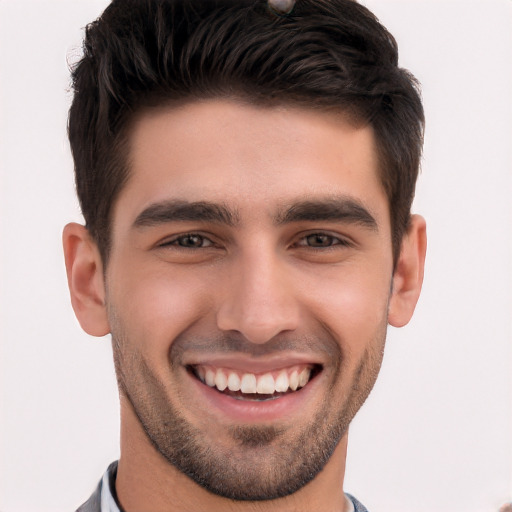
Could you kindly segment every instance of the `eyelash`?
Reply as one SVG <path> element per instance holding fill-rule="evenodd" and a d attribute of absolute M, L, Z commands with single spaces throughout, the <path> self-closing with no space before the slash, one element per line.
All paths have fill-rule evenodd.
<path fill-rule="evenodd" d="M 302 236 L 298 241 L 292 244 L 292 247 L 305 247 L 314 250 L 331 250 L 336 247 L 350 247 L 353 245 L 348 239 L 321 232 L 312 232 Z M 159 247 L 166 247 L 173 246 L 182 249 L 202 249 L 216 246 L 215 242 L 214 242 L 207 237 L 198 233 L 191 232 L 179 235 L 172 239 L 164 242 L 159 245 Z M 330 242 L 328 245 L 320 245 L 316 246 L 312 245 L 307 245 L 307 240 L 313 237 L 323 238 Z M 187 239 L 197 238 L 201 242 L 201 246 L 185 245 L 181 245 L 180 241 Z M 205 241 L 209 243 L 205 246 L 203 245 Z"/>
<path fill-rule="evenodd" d="M 165 247 L 172 246 L 177 247 L 181 249 L 199 249 L 211 247 L 217 245 L 207 237 L 203 235 L 197 233 L 188 233 L 182 234 L 170 240 L 165 241 L 158 246 L 161 247 Z M 180 242 L 188 238 L 190 239 L 195 238 L 200 239 L 203 244 L 205 240 L 209 244 L 205 246 L 201 245 L 200 247 L 181 245 Z"/>
<path fill-rule="evenodd" d="M 298 242 L 294 244 L 294 246 L 305 247 L 315 250 L 325 250 L 332 249 L 336 247 L 340 247 L 340 248 L 352 246 L 351 242 L 345 238 L 322 232 L 313 232 L 302 236 Z M 320 245 L 316 246 L 308 245 L 304 245 L 300 243 L 314 237 L 317 237 L 317 239 L 323 238 L 328 240 L 330 243 L 327 245 Z"/>

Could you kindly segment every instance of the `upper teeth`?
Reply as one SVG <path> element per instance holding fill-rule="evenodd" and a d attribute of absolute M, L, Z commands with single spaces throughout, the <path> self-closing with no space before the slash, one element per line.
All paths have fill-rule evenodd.
<path fill-rule="evenodd" d="M 211 387 L 215 387 L 222 392 L 226 389 L 234 392 L 239 391 L 243 393 L 272 394 L 276 392 L 285 392 L 289 389 L 294 391 L 306 385 L 310 379 L 311 371 L 310 367 L 295 368 L 284 369 L 277 372 L 270 372 L 259 375 L 251 373 L 240 373 L 233 370 L 223 369 L 216 369 L 209 367 L 197 366 L 195 370 L 201 380 Z"/>

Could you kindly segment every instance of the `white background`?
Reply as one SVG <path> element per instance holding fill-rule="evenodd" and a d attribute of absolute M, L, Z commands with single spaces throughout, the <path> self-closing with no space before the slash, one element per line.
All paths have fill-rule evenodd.
<path fill-rule="evenodd" d="M 367 4 L 398 39 L 402 65 L 412 70 L 422 83 L 427 120 L 425 156 L 414 210 L 428 218 L 429 247 L 424 290 L 415 318 L 407 328 L 390 331 L 383 369 L 375 390 L 352 425 L 345 490 L 354 494 L 373 512 L 492 512 L 512 497 L 512 4 L 511 0 L 454 1 L 415 1 L 367 0 Z M 118 405 L 109 338 L 93 339 L 81 332 L 69 304 L 60 240 L 63 224 L 81 219 L 73 189 L 72 167 L 65 130 L 70 93 L 67 60 L 73 61 L 79 52 L 82 28 L 100 13 L 106 1 L 55 1 L 0 0 L 0 338 L 0 512 L 71 512 L 88 497 L 107 464 L 118 457 Z"/>

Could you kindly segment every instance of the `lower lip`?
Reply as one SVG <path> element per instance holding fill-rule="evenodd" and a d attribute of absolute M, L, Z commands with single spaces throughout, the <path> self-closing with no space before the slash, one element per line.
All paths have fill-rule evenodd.
<path fill-rule="evenodd" d="M 320 375 L 316 375 L 306 386 L 297 391 L 287 394 L 275 399 L 258 401 L 244 400 L 234 398 L 206 385 L 192 375 L 188 373 L 189 378 L 194 382 L 197 390 L 205 401 L 208 403 L 205 410 L 211 411 L 216 409 L 221 413 L 223 418 L 240 423 L 261 423 L 288 419 L 300 413 L 311 398 L 318 383 Z"/>

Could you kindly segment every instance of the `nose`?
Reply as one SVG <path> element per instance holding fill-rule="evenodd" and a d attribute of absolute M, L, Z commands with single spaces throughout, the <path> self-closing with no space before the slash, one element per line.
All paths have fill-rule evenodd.
<path fill-rule="evenodd" d="M 259 253 L 241 258 L 231 267 L 229 277 L 224 284 L 223 300 L 217 312 L 217 325 L 220 330 L 225 331 L 237 332 L 250 342 L 257 344 L 263 344 L 269 341 L 282 332 L 291 331 L 297 329 L 299 318 L 299 307 L 298 300 L 294 292 L 293 281 L 286 270 L 286 264 L 275 254 L 265 254 L 260 250 Z"/>

